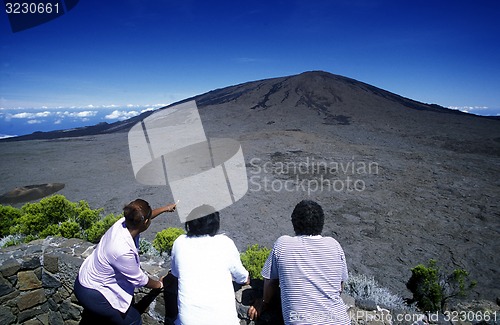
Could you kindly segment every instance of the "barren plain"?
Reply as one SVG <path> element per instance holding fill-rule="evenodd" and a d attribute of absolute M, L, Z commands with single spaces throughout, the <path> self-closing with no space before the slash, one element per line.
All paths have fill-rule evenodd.
<path fill-rule="evenodd" d="M 252 82 L 217 90 L 195 97 L 207 137 L 227 137 L 241 142 L 247 170 L 249 190 L 244 197 L 221 212 L 221 230 L 230 236 L 241 250 L 254 243 L 271 247 L 275 239 L 282 234 L 293 234 L 290 215 L 296 203 L 303 199 L 314 199 L 322 205 L 327 215 L 323 234 L 336 238 L 345 250 L 350 272 L 371 275 L 384 286 L 404 297 L 411 296 L 404 285 L 411 275 L 410 268 L 433 258 L 445 269 L 465 268 L 478 283 L 471 297 L 494 300 L 500 296 L 500 205 L 500 121 L 451 111 L 440 107 L 416 102 L 354 80 L 321 72 L 310 72 L 299 75 Z M 0 192 L 6 192 L 16 187 L 44 183 L 64 183 L 65 187 L 59 192 L 72 201 L 87 200 L 93 208 L 103 207 L 106 213 L 120 213 L 123 205 L 136 198 L 143 198 L 155 206 L 173 201 L 169 186 L 144 186 L 134 180 L 125 127 L 118 132 L 46 139 L 1 142 Z M 183 227 L 174 213 L 160 216 L 142 237 L 152 241 L 156 232 L 168 227 Z"/>

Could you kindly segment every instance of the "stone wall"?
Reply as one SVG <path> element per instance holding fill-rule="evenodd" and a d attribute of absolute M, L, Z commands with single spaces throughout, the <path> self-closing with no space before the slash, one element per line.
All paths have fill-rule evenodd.
<path fill-rule="evenodd" d="M 43 240 L 39 240 L 23 245 L 0 249 L 0 325 L 22 324 L 37 325 L 71 325 L 79 323 L 83 309 L 79 304 L 73 293 L 73 284 L 83 260 L 91 253 L 95 245 L 81 240 L 49 237 Z M 382 309 L 373 302 L 370 307 L 350 297 L 344 296 L 344 300 L 349 309 L 352 325 L 362 325 L 415 324 L 415 317 L 419 319 L 416 323 L 423 324 L 452 324 L 441 319 L 435 322 L 426 319 L 424 315 L 416 314 L 412 316 L 411 321 L 393 322 L 396 312 Z M 142 288 L 137 290 L 135 296 L 136 302 L 142 299 L 151 303 L 142 317 L 143 325 L 164 324 L 165 306 L 161 295 L 155 299 L 150 290 Z M 141 256 L 141 268 L 155 279 L 166 274 L 170 266 L 169 258 L 146 256 Z M 250 299 L 260 291 L 257 287 L 243 286 L 236 293 L 237 301 L 242 304 L 243 317 L 250 301 L 244 302 L 244 297 Z M 471 310 L 482 312 L 486 311 L 500 315 L 500 307 L 496 304 L 488 302 L 476 302 L 480 305 L 461 306 L 459 310 Z M 263 319 L 255 323 L 241 318 L 240 325 L 270 324 Z M 488 322 L 459 322 L 454 324 L 497 324 L 497 319 Z"/>
<path fill-rule="evenodd" d="M 70 325 L 79 323 L 83 309 L 79 304 L 73 293 L 73 284 L 83 260 L 90 254 L 94 247 L 91 243 L 76 239 L 50 238 L 39 240 L 24 245 L 2 248 L 0 254 L 0 324 L 4 325 L 17 324 Z M 143 316 L 144 324 L 159 324 L 164 311 L 161 305 L 154 302 L 147 315 Z M 141 264 L 146 271 L 154 277 L 162 272 L 166 272 L 161 259 L 154 259 Z M 138 296 L 144 295 L 144 291 L 140 290 Z"/>

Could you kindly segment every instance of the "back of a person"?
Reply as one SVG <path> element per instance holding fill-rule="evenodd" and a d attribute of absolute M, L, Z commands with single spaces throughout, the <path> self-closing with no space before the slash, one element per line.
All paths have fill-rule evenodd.
<path fill-rule="evenodd" d="M 276 249 L 282 299 L 284 320 L 288 324 L 341 324 L 348 323 L 346 309 L 340 297 L 342 279 L 346 277 L 347 272 L 343 250 L 336 240 L 330 237 L 318 236 L 281 236 L 276 243 Z"/>
<path fill-rule="evenodd" d="M 178 272 L 179 286 L 179 315 L 178 324 L 195 324 L 199 325 L 206 324 L 238 324 L 238 320 L 235 305 L 231 269 L 233 252 L 230 248 L 235 244 L 225 235 L 190 237 L 182 235 L 175 242 L 172 252 L 174 266 Z"/>
<path fill-rule="evenodd" d="M 128 235 L 128 231 L 124 223 L 125 218 L 121 218 L 113 224 L 100 240 L 99 244 L 96 247 L 95 251 L 89 258 L 84 261 L 84 266 L 80 271 L 80 281 L 86 285 L 91 287 L 91 282 L 97 283 L 105 288 L 111 283 L 115 283 L 118 275 L 119 280 L 124 280 L 123 286 L 128 290 L 133 292 L 134 288 L 132 284 L 128 283 L 121 276 L 116 274 L 113 263 L 116 263 L 117 258 L 128 253 L 133 255 L 134 251 L 132 247 L 133 243 L 132 237 Z"/>

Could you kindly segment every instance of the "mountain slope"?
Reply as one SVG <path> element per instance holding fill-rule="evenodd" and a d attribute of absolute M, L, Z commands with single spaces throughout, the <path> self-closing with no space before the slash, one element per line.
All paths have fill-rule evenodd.
<path fill-rule="evenodd" d="M 491 118 L 480 117 L 435 105 L 424 104 L 349 78 L 319 71 L 314 71 L 292 76 L 250 82 L 215 90 L 175 103 L 169 106 L 195 99 L 199 107 L 224 105 L 233 110 L 257 111 L 268 110 L 277 118 L 296 113 L 302 115 L 313 112 L 317 114 L 321 123 L 328 125 L 344 125 L 353 123 L 390 132 L 411 133 L 425 137 L 425 132 L 434 131 L 440 128 L 435 126 L 450 121 L 455 124 L 462 124 L 463 132 L 475 128 L 481 129 L 478 124 L 496 125 Z M 146 112 L 131 119 L 110 124 L 103 123 L 93 126 L 74 129 L 46 132 L 38 132 L 28 135 L 4 139 L 4 141 L 17 141 L 37 139 L 51 139 L 122 132 L 126 132 L 136 123 L 153 113 Z M 489 142 L 488 136 L 478 135 L 476 140 Z M 426 112 L 426 114 L 416 114 L 416 112 Z M 459 134 L 452 134 L 460 138 Z M 451 135 L 446 133 L 447 138 Z"/>
<path fill-rule="evenodd" d="M 229 137 L 241 143 L 247 168 L 249 190 L 242 199 L 222 211 L 222 230 L 232 237 L 240 249 L 255 243 L 270 247 L 278 235 L 293 234 L 290 217 L 293 206 L 302 199 L 314 199 L 323 206 L 326 216 L 324 234 L 333 236 L 343 245 L 350 271 L 374 276 L 383 285 L 404 296 L 409 296 L 405 284 L 411 273 L 409 268 L 436 258 L 445 269 L 465 268 L 478 283 L 473 296 L 492 299 L 500 296 L 499 270 L 500 258 L 497 251 L 500 241 L 500 182 L 500 121 L 458 112 L 437 106 L 420 103 L 351 79 L 322 72 L 307 72 L 299 75 L 250 82 L 215 90 L 186 100 L 196 100 L 206 135 L 211 138 Z M 126 132 L 149 112 L 126 121 L 65 132 L 41 133 L 16 139 L 52 139 L 47 141 L 0 142 L 0 151 L 4 157 L 0 174 L 4 193 L 18 186 L 56 182 L 67 185 L 61 192 L 71 200 L 87 200 L 92 207 L 103 207 L 109 212 L 119 213 L 126 200 L 141 197 L 158 207 L 171 197 L 167 189 L 137 184 L 131 169 Z M 178 226 L 171 217 L 150 228 L 143 236 L 151 241 L 156 232 L 168 226 Z"/>

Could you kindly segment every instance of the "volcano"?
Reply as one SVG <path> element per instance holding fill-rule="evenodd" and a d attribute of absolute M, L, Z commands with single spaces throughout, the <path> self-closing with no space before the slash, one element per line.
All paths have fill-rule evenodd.
<path fill-rule="evenodd" d="M 249 190 L 239 201 L 221 211 L 221 229 L 234 240 L 240 250 L 254 243 L 270 247 L 279 235 L 293 234 L 290 216 L 294 206 L 302 199 L 313 199 L 324 207 L 326 218 L 323 234 L 337 239 L 344 248 L 350 272 L 371 275 L 384 286 L 404 297 L 410 297 L 406 287 L 413 266 L 435 259 L 444 270 L 465 269 L 478 283 L 471 297 L 495 300 L 500 294 L 499 271 L 500 257 L 497 253 L 500 242 L 500 121 L 494 118 L 482 117 L 416 101 L 353 79 L 320 71 L 313 71 L 291 76 L 254 81 L 215 90 L 182 101 L 196 100 L 206 136 L 238 140 L 242 147 L 248 174 Z M 38 133 L 0 141 L 2 190 L 5 192 L 22 184 L 65 183 L 65 188 L 59 192 L 72 201 L 85 200 L 94 208 L 103 207 L 106 212 L 120 213 L 124 204 L 140 196 L 154 206 L 173 200 L 168 187 L 140 185 L 134 178 L 127 143 L 127 131 L 138 122 L 154 112 L 147 112 L 130 120 L 65 131 Z M 182 227 L 175 217 L 168 216 L 153 224 L 143 237 L 151 241 L 157 232 L 166 227 Z"/>

